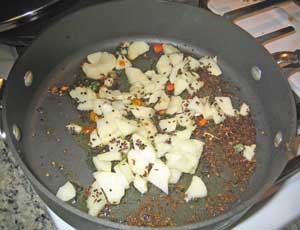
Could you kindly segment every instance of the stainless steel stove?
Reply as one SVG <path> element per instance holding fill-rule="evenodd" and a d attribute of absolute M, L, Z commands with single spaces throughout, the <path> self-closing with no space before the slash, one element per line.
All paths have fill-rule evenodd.
<path fill-rule="evenodd" d="M 170 1 L 180 2 L 184 4 L 190 4 L 196 7 L 200 6 L 206 8 L 216 14 L 223 16 L 225 21 L 229 19 L 258 39 L 270 53 L 281 51 L 289 51 L 300 50 L 300 1 L 276 0 L 268 0 L 264 1 L 254 0 L 181 0 L 172 0 Z M 262 202 L 251 210 L 233 229 L 240 230 L 258 229 L 262 230 L 279 229 L 283 228 L 300 217 L 300 206 L 298 202 L 300 191 L 300 173 L 295 175 L 284 183 L 276 193 L 271 198 L 266 201 Z M 8 76 L 8 72 L 17 56 L 15 48 L 6 46 L 0 45 L 0 75 Z M 300 71 L 295 71 L 289 78 L 290 85 L 296 95 L 300 96 Z M 58 230 L 72 230 L 74 229 L 48 208 L 48 210 Z"/>

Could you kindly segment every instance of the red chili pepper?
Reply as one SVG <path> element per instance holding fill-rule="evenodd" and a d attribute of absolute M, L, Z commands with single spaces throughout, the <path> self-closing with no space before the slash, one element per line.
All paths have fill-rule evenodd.
<path fill-rule="evenodd" d="M 95 127 L 91 126 L 90 126 L 86 128 L 82 128 L 82 129 L 81 133 L 85 135 L 88 135 L 92 133 L 95 129 Z"/>
<path fill-rule="evenodd" d="M 153 47 L 155 53 L 159 53 L 163 52 L 163 45 L 161 44 L 155 44 Z"/>
<path fill-rule="evenodd" d="M 174 91 L 175 87 L 175 85 L 171 83 L 168 83 L 166 87 L 167 90 L 170 91 Z"/>
<path fill-rule="evenodd" d="M 199 120 L 198 125 L 201 127 L 205 126 L 208 122 L 207 120 L 203 118 L 204 119 Z"/>

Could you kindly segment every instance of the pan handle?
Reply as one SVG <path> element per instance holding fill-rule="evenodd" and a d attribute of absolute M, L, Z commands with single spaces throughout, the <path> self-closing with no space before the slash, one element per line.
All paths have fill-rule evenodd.
<path fill-rule="evenodd" d="M 275 182 L 273 186 L 263 195 L 260 201 L 263 201 L 271 196 L 280 189 L 283 183 L 288 179 L 296 174 L 300 172 L 300 155 L 295 154 L 297 155 L 296 156 L 289 160 L 288 164 L 286 166 L 279 177 Z M 300 66 L 300 50 L 296 50 L 295 52 L 277 52 L 273 54 L 272 53 L 273 57 L 279 66 L 284 69 L 285 68 L 299 68 Z M 299 152 L 300 150 L 300 104 L 299 101 L 296 105 L 298 122 L 297 123 L 297 130 L 294 149 Z"/>
<path fill-rule="evenodd" d="M 3 127 L 2 113 L 0 112 L 0 140 L 5 140 L 6 138 L 6 134 Z M 0 111 L 1 111 L 3 107 L 2 103 L 3 89 L 5 83 L 5 79 L 0 77 Z"/>

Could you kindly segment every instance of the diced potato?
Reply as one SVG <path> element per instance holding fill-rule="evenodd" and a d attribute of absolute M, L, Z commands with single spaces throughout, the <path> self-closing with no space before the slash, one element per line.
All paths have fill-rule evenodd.
<path fill-rule="evenodd" d="M 148 52 L 150 47 L 149 46 L 146 42 L 141 41 L 138 41 L 131 43 L 128 49 L 128 56 L 130 60 L 134 60 L 135 59 L 139 56 L 147 52 Z"/>
<path fill-rule="evenodd" d="M 102 171 L 111 172 L 112 162 L 108 161 L 99 160 L 98 157 L 93 157 L 92 159 L 93 163 L 95 166 L 97 170 L 98 171 Z"/>
<path fill-rule="evenodd" d="M 207 56 L 202 57 L 199 61 L 201 66 L 202 67 L 206 67 L 211 74 L 216 76 L 220 76 L 222 73 L 221 69 L 220 68 L 217 63 L 216 58 L 214 58 Z"/>
<path fill-rule="evenodd" d="M 72 199 L 76 196 L 76 192 L 75 188 L 72 183 L 70 183 L 69 181 L 67 182 L 62 186 L 58 189 L 56 196 L 63 201 L 68 201 Z"/>
<path fill-rule="evenodd" d="M 111 139 L 119 137 L 120 135 L 118 128 L 115 123 L 113 123 L 110 119 L 104 118 L 96 121 L 98 134 L 102 144 L 108 144 Z"/>
<path fill-rule="evenodd" d="M 144 176 L 148 174 L 148 167 L 150 163 L 155 161 L 156 156 L 150 148 L 144 148 L 146 149 L 142 150 L 131 149 L 128 154 L 128 162 L 130 166 L 132 171 L 136 174 L 142 176 Z"/>
<path fill-rule="evenodd" d="M 182 98 L 179 96 L 172 96 L 170 102 L 168 106 L 167 113 L 167 114 L 171 114 L 178 113 L 182 112 Z"/>
<path fill-rule="evenodd" d="M 72 123 L 70 123 L 70 124 L 65 127 L 72 133 L 79 134 L 80 134 L 82 130 L 82 127 L 76 124 Z"/>
<path fill-rule="evenodd" d="M 193 176 L 191 183 L 189 187 L 185 193 L 186 197 L 185 198 L 186 202 L 188 202 L 193 199 L 199 198 L 203 198 L 207 196 L 207 190 L 206 186 L 203 181 L 202 181 L 200 177 L 196 176 Z"/>
<path fill-rule="evenodd" d="M 126 161 L 127 160 L 124 160 L 120 162 L 114 167 L 114 170 L 116 173 L 123 174 L 126 178 L 129 185 L 134 179 L 134 178 L 133 174 L 129 165 Z"/>
<path fill-rule="evenodd" d="M 160 98 L 157 104 L 154 106 L 155 110 L 159 111 L 160 110 L 167 109 L 170 101 L 170 98 L 163 92 L 160 96 Z"/>
<path fill-rule="evenodd" d="M 131 62 L 124 56 L 123 55 L 119 55 L 117 59 L 116 69 L 119 70 L 121 70 L 132 66 Z"/>
<path fill-rule="evenodd" d="M 135 176 L 133 183 L 135 188 L 142 194 L 146 193 L 148 191 L 147 184 L 147 180 L 144 178 L 137 175 L 138 176 Z"/>
<path fill-rule="evenodd" d="M 216 107 L 212 106 L 211 109 L 213 115 L 213 119 L 215 123 L 215 124 L 219 124 L 225 120 L 225 118 L 224 114 L 220 111 L 218 111 L 218 109 Z"/>
<path fill-rule="evenodd" d="M 108 201 L 112 204 L 119 204 L 122 198 L 125 194 L 125 189 L 129 187 L 129 185 L 126 178 L 121 174 L 110 172 L 95 172 L 93 175 L 99 185 L 103 190 L 106 196 Z"/>
<path fill-rule="evenodd" d="M 98 154 L 96 157 L 99 159 L 97 160 L 104 161 L 118 161 L 122 160 L 122 156 L 120 152 L 112 151 L 114 152 L 109 152 Z"/>
<path fill-rule="evenodd" d="M 243 152 L 243 156 L 249 161 L 253 161 L 251 160 L 253 159 L 255 155 L 256 146 L 255 144 L 251 144 L 253 145 L 247 146 L 245 144 Z"/>
<path fill-rule="evenodd" d="M 128 67 L 130 68 L 126 68 L 125 72 L 127 77 L 128 77 L 129 83 L 132 85 L 136 83 L 140 83 L 144 85 L 147 84 L 149 84 L 149 79 L 147 77 L 140 69 L 132 67 Z"/>
<path fill-rule="evenodd" d="M 169 183 L 174 184 L 178 183 L 178 181 L 179 181 L 182 174 L 183 173 L 175 169 L 170 169 L 170 174 Z"/>
<path fill-rule="evenodd" d="M 187 89 L 189 94 L 192 95 L 193 95 L 200 89 L 204 86 L 204 82 L 196 80 L 193 80 L 189 85 Z"/>
<path fill-rule="evenodd" d="M 96 57 L 91 58 L 91 56 L 90 55 L 89 60 L 93 61 L 93 63 L 87 63 L 85 62 L 82 67 L 83 72 L 85 73 L 88 78 L 95 79 L 99 79 L 103 77 L 103 76 L 100 75 L 106 75 L 116 67 L 116 60 L 115 56 L 111 54 L 106 52 L 102 52 L 101 54 L 94 55 L 98 57 Z"/>
<path fill-rule="evenodd" d="M 97 99 L 93 101 L 93 106 L 92 108 L 95 113 L 100 116 L 103 115 L 103 109 L 105 113 L 110 112 L 114 109 L 113 108 L 110 102 L 110 101 L 103 99 Z"/>
<path fill-rule="evenodd" d="M 183 91 L 187 89 L 189 84 L 188 82 L 183 75 L 179 75 L 174 81 L 175 88 L 174 91 L 174 95 L 180 95 Z"/>
<path fill-rule="evenodd" d="M 157 157 L 159 158 L 163 156 L 172 148 L 171 141 L 171 136 L 166 134 L 157 134 L 154 139 L 154 143 L 157 151 Z"/>
<path fill-rule="evenodd" d="M 143 129 L 146 131 L 146 135 L 143 135 L 147 137 L 152 137 L 157 133 L 157 129 L 152 120 L 150 119 L 145 119 L 143 120 L 142 120 L 140 124 L 141 124 Z"/>
<path fill-rule="evenodd" d="M 88 100 L 78 104 L 77 109 L 77 110 L 82 111 L 88 111 L 93 110 L 94 105 L 94 101 L 95 101 L 93 98 L 92 100 Z"/>
<path fill-rule="evenodd" d="M 133 120 L 129 120 L 124 118 L 118 118 L 114 120 L 114 121 L 121 135 L 125 136 L 124 137 L 133 133 L 137 130 L 137 122 Z"/>
<path fill-rule="evenodd" d="M 187 155 L 183 154 L 180 152 L 173 152 L 169 151 L 171 152 L 165 155 L 167 159 L 167 165 L 169 168 L 170 169 L 175 169 L 181 172 L 188 173 L 194 173 L 194 171 L 198 164 L 199 158 L 192 155 L 189 158 Z"/>
<path fill-rule="evenodd" d="M 87 87 L 77 87 L 69 92 L 70 96 L 78 102 L 82 102 L 80 103 L 87 101 L 97 98 L 96 93 L 89 88 Z"/>
<path fill-rule="evenodd" d="M 105 87 L 100 87 L 98 95 L 99 95 L 99 98 L 111 100 L 127 100 L 132 96 L 128 93 L 123 93 L 118 90 L 111 90 Z"/>
<path fill-rule="evenodd" d="M 241 116 L 247 116 L 249 114 L 250 110 L 249 106 L 245 103 L 243 103 L 240 108 L 240 112 L 239 112 Z"/>
<path fill-rule="evenodd" d="M 235 112 L 232 105 L 230 97 L 215 97 L 215 101 L 216 101 L 218 105 L 224 113 L 225 114 L 228 116 L 233 116 L 231 117 L 235 116 Z"/>
<path fill-rule="evenodd" d="M 90 135 L 90 141 L 89 143 L 92 148 L 94 148 L 102 144 L 102 142 L 99 136 L 98 135 L 97 130 L 94 130 Z"/>
<path fill-rule="evenodd" d="M 168 167 L 162 161 L 158 160 L 157 160 L 152 167 L 147 178 L 149 182 L 150 182 L 154 185 L 160 189 L 165 193 L 168 194 L 168 184 L 170 176 L 170 171 Z"/>
<path fill-rule="evenodd" d="M 180 50 L 174 46 L 169 44 L 163 44 L 163 49 L 165 54 L 168 55 L 176 53 L 180 53 Z"/>
<path fill-rule="evenodd" d="M 152 107 L 138 106 L 130 106 L 131 110 L 131 111 L 135 117 L 135 118 L 142 119 L 148 119 L 152 117 L 153 117 L 154 113 L 155 113 L 154 109 L 150 108 Z"/>
<path fill-rule="evenodd" d="M 95 181 L 91 186 L 89 195 L 86 202 L 87 202 L 88 213 L 92 216 L 97 216 L 107 203 L 104 193 L 98 183 Z"/>
<path fill-rule="evenodd" d="M 199 61 L 194 58 L 190 56 L 189 55 L 186 59 L 188 60 L 188 65 L 191 70 L 196 70 L 200 68 L 200 64 Z"/>
<path fill-rule="evenodd" d="M 124 153 L 128 153 L 128 152 L 130 149 L 130 142 L 124 139 L 118 138 L 114 139 L 109 142 L 109 151 L 116 151 Z"/>
<path fill-rule="evenodd" d="M 114 80 L 114 79 L 110 77 L 110 78 L 105 79 L 104 84 L 106 87 L 112 87 Z"/>
<path fill-rule="evenodd" d="M 183 57 L 184 57 L 183 53 L 174 53 L 170 55 L 169 54 L 169 59 L 172 65 L 175 66 L 182 62 L 183 61 Z"/>
<path fill-rule="evenodd" d="M 186 129 L 180 131 L 176 131 L 175 135 L 177 139 L 178 138 L 182 140 L 186 140 L 190 139 L 191 136 L 193 132 L 196 127 L 194 126 L 190 126 L 186 127 Z"/>
<path fill-rule="evenodd" d="M 174 83 L 176 78 L 178 77 L 176 76 L 181 75 L 178 73 L 182 73 L 185 72 L 184 68 L 188 62 L 185 58 L 183 61 L 179 63 L 175 66 L 173 67 L 169 77 L 169 81 L 172 83 Z"/>
<path fill-rule="evenodd" d="M 170 118 L 168 119 L 160 120 L 159 125 L 162 131 L 167 132 L 171 132 L 176 130 L 177 120 L 176 118 Z"/>
<path fill-rule="evenodd" d="M 213 119 L 214 112 L 212 108 L 213 106 L 208 102 L 206 102 L 203 107 L 203 111 L 202 114 L 204 118 L 208 120 Z"/>
<path fill-rule="evenodd" d="M 96 53 L 89 54 L 87 57 L 88 62 L 92 64 L 95 64 L 99 62 L 102 55 L 102 52 L 94 52 Z"/>
<path fill-rule="evenodd" d="M 157 71 L 157 72 L 163 76 L 169 76 L 171 72 L 172 68 L 170 61 L 167 55 L 162 55 L 158 61 L 156 65 Z"/>
<path fill-rule="evenodd" d="M 188 108 L 189 110 L 194 112 L 195 114 L 195 116 L 199 116 L 199 115 L 203 114 L 204 110 L 203 100 L 202 100 L 196 96 L 194 97 L 189 101 Z"/>
<path fill-rule="evenodd" d="M 194 123 L 193 114 L 194 113 L 188 112 L 184 113 L 178 114 L 176 116 L 177 122 L 179 125 L 184 127 L 193 126 L 195 122 Z"/>

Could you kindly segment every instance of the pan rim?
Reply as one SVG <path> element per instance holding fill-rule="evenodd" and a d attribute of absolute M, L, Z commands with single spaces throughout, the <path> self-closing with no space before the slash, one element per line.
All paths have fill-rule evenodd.
<path fill-rule="evenodd" d="M 41 183 L 33 174 L 19 155 L 15 145 L 13 143 L 13 138 L 10 133 L 7 121 L 7 113 L 6 106 L 8 95 L 7 90 L 4 89 L 3 103 L 4 107 L 2 112 L 3 118 L 2 116 L 5 131 L 7 135 L 7 141 L 9 148 L 13 153 L 18 163 L 35 188 L 36 188 L 53 202 L 57 204 L 64 210 L 73 214 L 74 215 L 79 216 L 91 222 L 105 226 L 120 229 L 138 229 L 147 230 L 154 229 L 151 227 L 140 227 L 121 224 L 105 219 L 95 218 L 60 200 Z M 167 229 L 171 230 L 192 229 L 197 229 L 203 227 L 212 225 L 224 220 L 231 218 L 239 213 L 243 213 L 253 205 L 255 204 L 257 200 L 272 184 L 276 178 L 272 178 L 270 182 L 265 184 L 260 190 L 249 199 L 242 202 L 232 209 L 225 213 L 214 218 L 192 224 L 173 227 L 154 227 L 159 230 Z M 289 137 L 287 139 L 293 138 L 295 136 L 296 130 L 292 131 L 296 126 L 296 121 L 295 117 L 296 111 L 295 106 L 293 106 L 292 117 L 292 121 L 290 122 L 291 130 Z M 203 14 L 210 14 L 210 17 L 215 17 L 215 20 L 225 21 L 225 19 L 217 18 L 218 17 L 202 9 L 196 9 Z M 183 5 L 179 3 L 163 3 L 159 1 L 159 4 L 172 5 L 170 4 L 180 5 L 182 7 L 192 8 L 191 6 Z M 11 72 L 12 74 L 15 68 L 17 68 L 23 57 L 20 57 L 15 64 Z M 120 4 L 121 0 L 113 2 L 107 2 L 98 4 L 106 5 L 111 4 Z M 247 34 L 250 40 L 250 35 L 237 26 L 233 25 L 229 25 L 241 31 L 239 32 Z M 290 102 L 295 105 L 293 96 L 291 90 L 289 92 Z M 34 43 L 40 39 L 49 30 L 45 30 L 36 40 Z M 270 55 L 262 46 L 262 51 L 266 55 L 270 56 Z M 142 0 L 130 0 L 132 2 L 136 2 L 133 4 L 137 4 Z M 50 27 L 54 26 L 60 22 L 59 20 L 50 26 Z M 275 69 L 276 67 L 279 72 L 280 70 L 273 60 Z M 77 11 L 67 16 L 75 15 Z M 127 4 L 124 0 L 121 4 Z M 93 5 L 82 10 L 95 6 Z M 8 81 L 11 81 L 11 76 Z M 287 80 L 284 81 L 288 84 Z"/>

